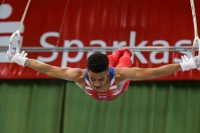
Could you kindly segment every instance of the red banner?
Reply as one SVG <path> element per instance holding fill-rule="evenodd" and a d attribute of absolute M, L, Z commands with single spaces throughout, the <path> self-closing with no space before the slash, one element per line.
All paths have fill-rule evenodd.
<path fill-rule="evenodd" d="M 21 29 L 21 33 L 22 47 L 41 47 L 45 48 L 64 47 L 66 48 L 73 47 L 83 48 L 84 46 L 99 47 L 121 47 L 125 46 L 132 47 L 159 46 L 192 46 L 192 42 L 194 38 L 194 33 L 191 9 L 189 0 L 155 0 L 151 1 L 147 0 L 143 1 L 139 0 L 102 0 L 98 1 L 94 0 L 41 0 L 32 0 L 25 18 L 24 23 Z M 17 30 L 28 0 L 12 1 L 14 0 L 7 0 L 1 5 L 0 14 L 0 47 L 4 46 L 8 46 L 10 35 Z M 62 67 L 72 67 L 85 68 L 87 57 L 95 51 L 91 51 L 89 52 L 29 52 L 28 57 L 40 60 L 49 64 Z M 167 51 L 163 52 L 158 52 L 152 51 L 150 52 L 133 52 L 132 60 L 134 67 L 141 67 L 145 68 L 154 67 L 158 67 L 162 65 L 177 62 L 181 62 L 181 55 L 185 54 L 190 56 L 190 52 L 186 51 L 179 51 L 171 52 Z M 6 52 L 0 52 L 0 75 L 1 79 L 34 78 L 51 78 L 27 67 L 21 67 L 16 64 L 8 62 L 5 58 Z M 192 70 L 187 72 L 179 72 L 172 75 L 160 78 L 155 80 L 200 80 L 200 72 L 196 70 Z M 200 15 L 200 1 L 195 0 L 195 4 L 197 16 L 197 22 L 200 22 L 200 18 L 198 14 Z M 111 54 L 110 52 L 106 52 L 106 54 Z"/>

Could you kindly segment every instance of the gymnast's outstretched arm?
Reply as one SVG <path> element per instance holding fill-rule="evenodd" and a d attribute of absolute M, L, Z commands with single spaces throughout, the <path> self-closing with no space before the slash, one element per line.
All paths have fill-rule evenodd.
<path fill-rule="evenodd" d="M 32 59 L 27 59 L 25 63 L 25 66 L 27 66 L 37 71 L 48 75 L 52 77 L 68 80 L 77 81 L 80 76 L 82 75 L 82 71 L 84 70 L 78 68 L 74 68 L 68 67 L 63 68 L 47 64 L 38 60 Z"/>
<path fill-rule="evenodd" d="M 152 79 L 164 76 L 170 75 L 181 70 L 184 71 L 190 70 L 193 69 L 199 68 L 200 64 L 200 61 L 199 61 L 197 56 L 196 56 L 193 58 L 187 59 L 180 63 L 170 64 L 164 65 L 160 67 L 154 68 L 140 68 L 134 67 L 130 68 L 126 67 L 117 69 L 116 70 L 118 76 L 119 81 L 128 79 L 133 80 L 145 80 Z"/>
<path fill-rule="evenodd" d="M 6 57 L 9 61 L 14 62 L 22 66 L 27 66 L 37 71 L 48 75 L 52 77 L 68 80 L 70 80 L 74 81 L 79 82 L 83 79 L 84 75 L 84 69 L 75 68 L 67 67 L 64 68 L 58 67 L 51 65 L 45 63 L 38 60 L 32 59 L 27 58 L 26 56 L 27 54 L 25 52 L 19 53 L 13 50 L 12 51 L 10 54 L 9 50 L 6 55 Z"/>

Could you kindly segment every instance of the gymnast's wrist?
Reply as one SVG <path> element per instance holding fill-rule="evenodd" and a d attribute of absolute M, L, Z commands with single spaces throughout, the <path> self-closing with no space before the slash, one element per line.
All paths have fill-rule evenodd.
<path fill-rule="evenodd" d="M 185 62 L 181 62 L 180 64 L 182 71 L 187 71 L 188 70 L 197 68 L 197 67 L 192 57 L 191 59 L 190 57 L 189 61 Z"/>
<path fill-rule="evenodd" d="M 12 61 L 18 64 L 19 65 L 23 66 L 24 67 L 27 59 L 29 58 L 24 57 L 19 54 L 17 54 L 13 57 Z"/>

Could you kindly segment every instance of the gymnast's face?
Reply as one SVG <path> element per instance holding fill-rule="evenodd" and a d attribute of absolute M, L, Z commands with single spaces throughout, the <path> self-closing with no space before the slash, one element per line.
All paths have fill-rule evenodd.
<path fill-rule="evenodd" d="M 94 90 L 99 91 L 103 91 L 104 89 L 104 85 L 107 83 L 109 75 L 108 72 L 108 70 L 98 73 L 95 73 L 91 71 L 88 71 L 88 73 L 90 81 L 91 86 Z"/>

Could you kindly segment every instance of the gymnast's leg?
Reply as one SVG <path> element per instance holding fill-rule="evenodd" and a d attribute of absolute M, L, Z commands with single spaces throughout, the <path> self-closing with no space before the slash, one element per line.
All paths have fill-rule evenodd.
<path fill-rule="evenodd" d="M 118 65 L 117 64 L 116 68 L 127 67 L 131 67 L 132 65 L 132 63 L 131 58 L 132 54 L 128 48 L 123 48 L 123 52 L 124 51 L 122 56 L 119 60 Z M 127 80 L 127 82 L 126 80 L 121 91 L 121 93 L 124 93 L 128 88 L 130 81 L 131 80 Z"/>
<path fill-rule="evenodd" d="M 115 53 L 111 54 L 113 55 L 108 55 L 109 61 L 109 67 L 115 67 L 117 64 L 120 58 L 123 54 L 123 50 L 124 49 L 120 48 L 116 50 Z"/>
<path fill-rule="evenodd" d="M 122 56 L 119 60 L 118 64 L 117 64 L 116 68 L 127 67 L 131 67 L 132 65 L 132 63 L 131 58 L 132 54 L 128 48 L 123 48 L 123 52 L 124 51 Z"/>

